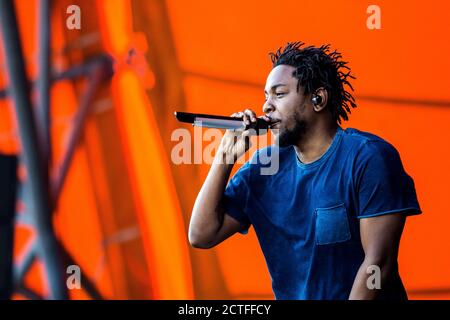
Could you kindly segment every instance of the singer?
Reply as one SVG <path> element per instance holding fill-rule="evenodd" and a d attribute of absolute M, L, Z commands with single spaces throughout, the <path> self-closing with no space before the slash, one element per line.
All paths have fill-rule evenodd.
<path fill-rule="evenodd" d="M 297 42 L 290 43 L 270 55 L 273 66 L 267 78 L 264 92 L 266 99 L 262 109 L 264 114 L 262 118 L 270 123 L 277 142 L 263 151 L 279 155 L 279 170 L 271 175 L 261 175 L 259 156 L 262 150 L 255 152 L 254 158 L 242 166 L 228 183 L 233 164 L 219 160 L 240 158 L 248 149 L 249 130 L 234 131 L 228 130 L 222 140 L 216 156 L 218 160 L 212 166 L 195 202 L 189 226 L 189 242 L 195 248 L 212 248 L 237 232 L 245 235 L 252 224 L 258 238 L 271 276 L 275 299 L 408 299 L 399 274 L 397 259 L 401 236 L 407 216 L 421 214 L 413 180 L 404 170 L 399 153 L 391 144 L 376 135 L 351 128 L 343 129 L 340 125 L 356 105 L 352 94 L 351 71 L 339 52 L 331 50 L 329 44 L 316 47 Z M 232 116 L 242 117 L 247 124 L 257 119 L 254 111 L 247 109 Z"/>

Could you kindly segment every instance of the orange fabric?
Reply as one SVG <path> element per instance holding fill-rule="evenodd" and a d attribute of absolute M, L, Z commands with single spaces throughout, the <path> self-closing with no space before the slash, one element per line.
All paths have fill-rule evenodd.
<path fill-rule="evenodd" d="M 117 118 L 121 131 L 132 182 L 133 191 L 144 238 L 152 282 L 153 299 L 185 299 L 192 298 L 193 292 L 191 276 L 191 271 L 186 240 L 184 236 L 182 219 L 175 190 L 171 181 L 170 170 L 166 159 L 164 159 L 159 133 L 154 125 L 155 121 L 150 103 L 145 95 L 137 77 L 132 71 L 119 69 L 113 81 L 114 99 L 116 103 Z M 105 29 L 101 32 L 108 48 L 112 54 L 120 59 L 126 52 L 133 36 L 130 24 L 130 8 L 125 1 L 109 1 L 97 2 Z"/>

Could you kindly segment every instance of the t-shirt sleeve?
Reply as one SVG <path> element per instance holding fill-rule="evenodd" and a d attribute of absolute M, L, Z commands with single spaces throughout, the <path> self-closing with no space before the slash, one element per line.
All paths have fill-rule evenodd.
<path fill-rule="evenodd" d="M 358 204 L 357 218 L 364 218 L 397 213 L 408 215 L 420 214 L 422 212 L 418 202 L 413 179 L 405 172 L 399 154 L 395 148 L 385 141 L 380 140 L 368 141 L 362 148 L 356 166 L 356 185 Z"/>
<path fill-rule="evenodd" d="M 250 190 L 249 189 L 250 170 L 251 165 L 250 162 L 247 162 L 238 170 L 228 183 L 224 193 L 223 202 L 223 207 L 226 213 L 227 214 L 232 217 L 236 220 L 241 224 L 243 228 L 239 232 L 242 234 L 247 234 L 251 223 L 248 216 L 246 212 L 248 199 Z"/>

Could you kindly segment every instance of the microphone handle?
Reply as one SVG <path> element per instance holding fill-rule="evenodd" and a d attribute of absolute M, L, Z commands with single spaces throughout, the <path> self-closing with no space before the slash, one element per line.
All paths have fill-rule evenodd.
<path fill-rule="evenodd" d="M 258 134 L 260 130 L 267 130 L 269 127 L 269 123 L 263 119 L 257 118 L 256 122 L 249 125 L 245 125 L 242 119 L 244 118 L 239 118 L 223 116 L 203 114 L 190 113 L 184 112 L 174 112 L 175 115 L 178 121 L 183 122 L 190 123 L 196 126 L 206 127 L 211 128 L 216 128 L 238 130 L 242 130 L 255 129 Z"/>

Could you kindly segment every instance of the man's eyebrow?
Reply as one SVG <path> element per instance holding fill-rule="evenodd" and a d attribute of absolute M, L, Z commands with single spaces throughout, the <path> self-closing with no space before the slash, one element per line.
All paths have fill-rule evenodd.
<path fill-rule="evenodd" d="M 279 83 L 280 84 L 276 84 L 271 87 L 271 89 L 272 91 L 276 89 L 281 86 L 287 86 L 287 84 Z M 264 93 L 267 93 L 266 89 L 265 91 L 264 89 Z"/>

